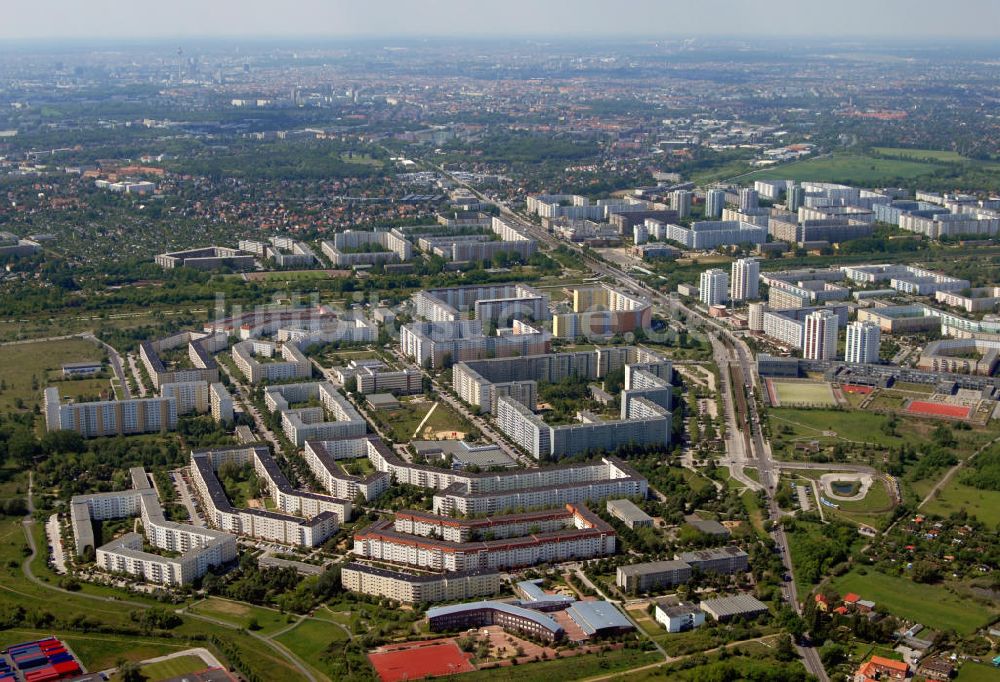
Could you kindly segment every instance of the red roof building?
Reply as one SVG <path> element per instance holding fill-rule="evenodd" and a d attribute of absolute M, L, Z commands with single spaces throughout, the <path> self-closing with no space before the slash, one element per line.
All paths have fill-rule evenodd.
<path fill-rule="evenodd" d="M 871 682 L 889 680 L 905 680 L 910 669 L 905 662 L 889 659 L 879 656 L 873 656 L 870 660 L 862 664 L 854 676 L 854 682 Z"/>

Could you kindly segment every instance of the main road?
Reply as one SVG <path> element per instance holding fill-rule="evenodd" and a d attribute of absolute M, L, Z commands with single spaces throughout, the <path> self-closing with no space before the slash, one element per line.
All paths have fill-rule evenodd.
<path fill-rule="evenodd" d="M 767 497 L 767 507 L 770 519 L 779 520 L 781 512 L 775 498 L 777 480 L 771 447 L 763 435 L 756 400 L 760 388 L 757 384 L 751 352 L 744 342 L 729 329 L 711 318 L 637 279 L 625 271 L 602 260 L 572 244 L 558 239 L 505 204 L 487 197 L 467 183 L 459 180 L 439 166 L 433 168 L 448 176 L 454 183 L 467 189 L 483 201 L 497 205 L 502 216 L 539 241 L 552 247 L 566 246 L 576 251 L 587 268 L 595 274 L 609 278 L 620 286 L 642 295 L 672 315 L 682 313 L 687 316 L 687 325 L 706 333 L 712 343 L 714 356 L 719 370 L 727 423 L 727 464 L 733 477 L 752 490 L 763 490 Z M 802 614 L 802 606 L 798 597 L 787 539 L 781 525 L 775 523 L 771 535 L 791 580 L 784 582 L 782 593 L 798 614 Z M 822 682 L 829 679 L 814 647 L 797 647 L 808 671 Z M 745 398 L 746 419 L 743 424 L 738 423 L 735 405 L 738 390 Z M 743 470 L 747 462 L 754 464 L 759 474 L 760 485 L 746 476 Z M 732 386 L 728 369 L 735 366 L 745 383 L 741 386 Z"/>

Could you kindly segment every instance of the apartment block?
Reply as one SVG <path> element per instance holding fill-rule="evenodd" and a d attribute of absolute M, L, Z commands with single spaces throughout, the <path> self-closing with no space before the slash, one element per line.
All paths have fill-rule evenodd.
<path fill-rule="evenodd" d="M 71 430 L 78 432 L 85 438 L 171 431 L 177 428 L 177 401 L 171 397 L 160 397 L 114 401 L 101 401 L 78 403 L 61 403 L 57 387 L 48 387 L 44 394 L 44 407 L 47 431 Z"/>
<path fill-rule="evenodd" d="M 472 571 L 424 574 L 412 574 L 364 564 L 357 562 L 351 562 L 341 567 L 341 581 L 344 588 L 352 591 L 379 597 L 383 597 L 410 604 L 466 600 L 496 595 L 500 593 L 502 582 L 500 573 L 493 571 Z"/>

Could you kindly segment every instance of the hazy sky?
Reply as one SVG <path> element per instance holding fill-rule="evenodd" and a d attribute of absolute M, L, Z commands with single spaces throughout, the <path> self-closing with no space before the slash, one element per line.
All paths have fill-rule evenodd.
<path fill-rule="evenodd" d="M 226 36 L 292 37 L 297 36 L 546 36 L 555 37 L 579 35 L 617 37 L 632 35 L 755 35 L 927 37 L 1000 38 L 1000 0 L 416 0 L 154 0 L 147 2 L 115 0 L 3 0 L 0 9 L 0 39 L 66 38 L 116 38 Z"/>

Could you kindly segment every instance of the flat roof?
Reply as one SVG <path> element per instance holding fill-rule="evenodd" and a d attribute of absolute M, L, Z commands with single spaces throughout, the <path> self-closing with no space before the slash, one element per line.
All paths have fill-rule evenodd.
<path fill-rule="evenodd" d="M 527 600 L 534 602 L 562 602 L 571 603 L 577 601 L 572 597 L 567 595 L 553 594 L 546 593 L 541 587 L 542 579 L 526 580 L 517 583 L 517 587 Z"/>
<path fill-rule="evenodd" d="M 718 617 L 726 617 L 768 611 L 768 606 L 749 594 L 744 593 L 736 595 L 707 600 L 701 602 L 703 610 L 709 611 Z"/>
<path fill-rule="evenodd" d="M 631 521 L 652 521 L 652 518 L 630 500 L 626 499 L 615 499 L 606 501 L 609 509 L 614 508 L 617 512 L 621 514 Z"/>
<path fill-rule="evenodd" d="M 612 604 L 606 601 L 580 601 L 572 605 L 567 611 L 568 615 L 577 623 L 586 634 L 593 635 L 602 630 L 614 628 L 634 629 L 634 625 Z"/>
<path fill-rule="evenodd" d="M 685 517 L 686 523 L 702 533 L 713 535 L 729 535 L 730 531 L 718 521 L 702 519 L 695 515 L 690 515 Z"/>
<path fill-rule="evenodd" d="M 746 552 L 740 548 L 733 545 L 728 545 L 724 547 L 693 551 L 676 554 L 675 559 L 689 563 L 694 562 L 701 562 L 722 559 L 747 556 Z"/>
<path fill-rule="evenodd" d="M 678 560 L 667 560 L 663 561 L 648 562 L 622 566 L 618 568 L 624 575 L 633 576 L 646 575 L 687 569 L 690 570 L 691 566 L 686 562 Z"/>

